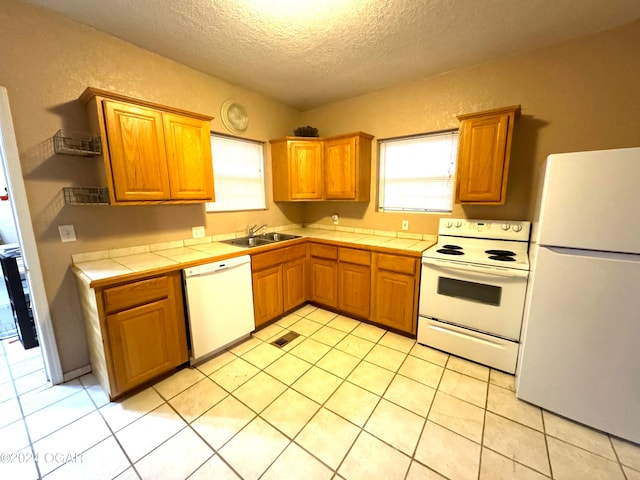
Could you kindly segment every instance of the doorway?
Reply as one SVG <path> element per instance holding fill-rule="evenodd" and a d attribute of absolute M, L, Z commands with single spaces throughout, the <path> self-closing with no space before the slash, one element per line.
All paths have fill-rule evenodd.
<path fill-rule="evenodd" d="M 3 202 L 10 204 L 10 215 L 13 219 L 15 239 L 20 252 L 26 289 L 29 293 L 31 308 L 38 339 L 41 355 L 26 355 L 31 361 L 31 369 L 41 357 L 46 379 L 55 385 L 63 382 L 63 376 L 45 291 L 43 278 L 32 225 L 17 146 L 6 87 L 0 87 L 0 165 L 6 184 L 8 200 Z M 15 342 L 5 338 L 2 346 L 11 348 L 16 347 Z M 3 190 L 0 194 L 6 194 Z"/>

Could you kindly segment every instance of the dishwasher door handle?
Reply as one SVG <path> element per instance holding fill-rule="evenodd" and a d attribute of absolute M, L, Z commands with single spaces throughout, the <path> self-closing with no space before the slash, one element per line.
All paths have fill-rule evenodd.
<path fill-rule="evenodd" d="M 246 257 L 239 257 L 230 259 L 227 261 L 208 264 L 184 269 L 185 278 L 191 278 L 219 273 L 219 272 L 231 270 L 251 262 L 248 256 Z"/>

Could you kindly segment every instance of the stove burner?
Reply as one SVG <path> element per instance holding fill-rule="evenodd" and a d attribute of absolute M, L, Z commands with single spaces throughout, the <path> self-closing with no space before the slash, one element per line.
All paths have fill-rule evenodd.
<path fill-rule="evenodd" d="M 513 257 L 516 256 L 516 253 L 512 251 L 493 249 L 489 250 L 487 250 L 484 252 L 490 255 L 501 256 Z"/>
<path fill-rule="evenodd" d="M 512 256 L 508 255 L 492 255 L 488 257 L 489 259 L 499 261 L 504 261 L 508 262 L 517 260 Z"/>
<path fill-rule="evenodd" d="M 435 250 L 439 253 L 447 255 L 463 255 L 465 254 L 461 250 L 455 249 L 446 248 L 442 248 L 442 249 Z"/>
<path fill-rule="evenodd" d="M 458 245 L 445 244 L 442 248 L 446 249 L 457 250 L 461 250 L 464 248 Z"/>

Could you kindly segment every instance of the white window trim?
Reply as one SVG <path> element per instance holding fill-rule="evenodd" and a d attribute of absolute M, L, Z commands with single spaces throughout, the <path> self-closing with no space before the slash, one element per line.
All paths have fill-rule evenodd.
<path fill-rule="evenodd" d="M 206 211 L 212 213 L 223 212 L 267 210 L 266 197 L 266 189 L 264 163 L 264 142 L 223 134 L 215 132 L 211 132 L 212 158 L 214 177 L 214 185 L 216 202 L 206 202 Z M 232 176 L 225 177 L 220 171 L 220 165 L 218 162 L 218 173 L 216 173 L 216 162 L 220 157 L 220 153 L 215 153 L 219 146 L 214 145 L 214 139 L 218 139 L 235 141 L 250 145 L 254 145 L 260 148 L 255 149 L 259 155 L 258 177 L 242 177 L 243 176 L 236 177 L 237 180 L 246 182 L 251 180 L 251 178 L 255 181 L 253 196 L 257 201 L 249 205 L 238 205 L 236 204 L 228 205 L 230 199 L 223 200 L 225 192 L 224 186 L 221 184 L 221 180 L 234 181 Z"/>
<path fill-rule="evenodd" d="M 456 165 L 459 133 L 457 129 L 432 132 L 408 136 L 388 138 L 378 140 L 378 156 L 379 160 L 378 179 L 378 196 L 377 211 L 382 212 L 400 212 L 444 214 L 451 213 L 454 205 Z M 401 169 L 391 170 L 384 163 L 388 161 L 386 151 L 389 145 L 402 144 L 409 146 L 413 142 L 418 143 L 421 139 L 430 140 L 440 137 L 447 139 L 451 144 L 445 152 L 447 164 L 440 167 L 445 169 L 442 175 L 425 176 L 425 185 L 430 177 L 434 186 L 440 186 L 448 189 L 447 196 L 439 196 L 449 201 L 447 206 L 431 204 L 425 204 L 421 206 L 407 206 L 400 198 L 396 198 L 397 203 L 395 206 L 385 205 L 385 195 L 387 190 L 391 191 L 393 183 L 388 182 L 389 174 L 401 175 Z M 410 184 L 414 182 L 416 170 L 405 172 L 411 180 Z M 416 201 L 427 201 L 426 195 L 422 195 L 422 199 Z M 401 179 L 395 185 L 401 184 Z"/>

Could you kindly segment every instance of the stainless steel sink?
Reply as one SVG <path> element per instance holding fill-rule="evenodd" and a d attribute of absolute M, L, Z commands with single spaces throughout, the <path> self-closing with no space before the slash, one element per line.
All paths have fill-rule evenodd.
<path fill-rule="evenodd" d="M 276 243 L 282 241 L 300 238 L 300 236 L 273 232 L 257 236 L 248 236 L 234 239 L 222 240 L 221 242 L 231 245 L 248 248 Z"/>
<path fill-rule="evenodd" d="M 280 241 L 289 240 L 293 239 L 300 238 L 300 236 L 296 235 L 281 233 L 275 232 L 271 232 L 273 233 L 268 233 L 260 236 L 259 238 L 262 238 L 269 239 L 276 242 Z"/>

